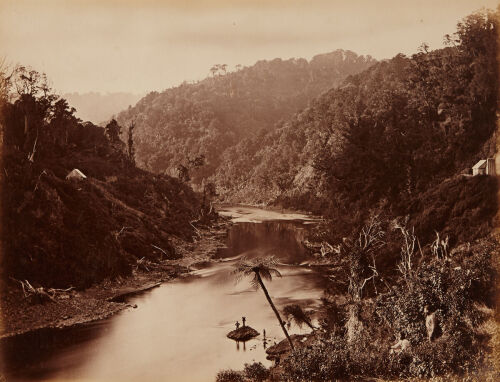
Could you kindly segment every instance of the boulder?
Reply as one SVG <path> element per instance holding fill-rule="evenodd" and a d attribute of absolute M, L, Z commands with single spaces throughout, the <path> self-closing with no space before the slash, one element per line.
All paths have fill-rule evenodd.
<path fill-rule="evenodd" d="M 244 326 L 232 331 L 227 334 L 227 337 L 236 341 L 246 341 L 251 339 L 261 334 L 254 329 L 249 326 Z"/>

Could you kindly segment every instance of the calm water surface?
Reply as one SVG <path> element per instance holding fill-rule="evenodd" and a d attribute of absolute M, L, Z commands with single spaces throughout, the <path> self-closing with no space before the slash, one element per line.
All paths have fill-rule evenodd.
<path fill-rule="evenodd" d="M 228 233 L 227 247 L 218 253 L 219 261 L 129 300 L 137 309 L 125 311 L 109 319 L 76 328 L 43 331 L 16 339 L 3 349 L 4 371 L 8 381 L 58 381 L 63 380 L 96 381 L 173 381 L 178 382 L 213 381 L 217 372 L 225 368 L 241 369 L 245 363 L 260 361 L 267 365 L 272 364 L 265 359 L 265 346 L 262 335 L 245 343 L 237 343 L 225 337 L 235 327 L 235 321 L 246 315 L 248 324 L 261 333 L 265 328 L 269 346 L 282 339 L 283 335 L 275 317 L 262 292 L 254 290 L 246 279 L 236 283 L 232 271 L 234 263 L 242 256 L 249 258 L 273 254 L 284 264 L 278 267 L 283 276 L 267 284 L 271 296 L 279 308 L 291 302 L 314 308 L 322 294 L 322 276 L 311 269 L 298 265 L 308 258 L 301 242 L 312 221 L 303 215 L 281 213 L 246 207 L 221 208 L 221 213 L 232 217 L 235 223 Z M 301 333 L 301 330 L 292 326 L 291 333 Z"/>

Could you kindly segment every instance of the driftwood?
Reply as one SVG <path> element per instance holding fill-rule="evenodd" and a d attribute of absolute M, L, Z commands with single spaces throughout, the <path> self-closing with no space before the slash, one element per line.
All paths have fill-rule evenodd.
<path fill-rule="evenodd" d="M 152 247 L 156 249 L 157 249 L 162 252 L 162 258 L 161 258 L 163 261 L 163 256 L 166 256 L 168 259 L 168 253 L 161 248 L 155 245 L 151 244 Z"/>
<path fill-rule="evenodd" d="M 139 269 L 149 272 L 154 268 L 156 267 L 156 264 L 148 260 L 144 257 L 141 257 L 143 258 L 137 260 L 136 263 L 135 268 L 136 266 L 136 270 Z"/>
<path fill-rule="evenodd" d="M 66 289 L 47 288 L 41 287 L 36 288 L 31 285 L 28 280 L 18 280 L 11 277 L 12 280 L 18 282 L 21 286 L 25 298 L 29 298 L 32 303 L 58 302 L 56 300 L 57 294 L 66 293 L 74 289 L 74 287 L 70 287 Z"/>

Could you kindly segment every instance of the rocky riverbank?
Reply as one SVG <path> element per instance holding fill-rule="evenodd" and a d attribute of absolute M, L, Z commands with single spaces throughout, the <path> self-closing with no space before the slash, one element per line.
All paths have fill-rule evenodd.
<path fill-rule="evenodd" d="M 193 243 L 188 243 L 181 240 L 172 240 L 176 250 L 183 257 L 176 260 L 168 260 L 158 263 L 149 263 L 143 267 L 139 265 L 129 277 L 120 277 L 113 280 L 106 280 L 85 290 L 79 291 L 72 290 L 64 293 L 58 293 L 53 300 L 42 304 L 33 304 L 25 297 L 19 284 L 13 281 L 6 282 L 2 289 L 0 300 L 0 315 L 1 319 L 0 339 L 17 335 L 44 328 L 63 328 L 87 323 L 109 317 L 125 309 L 136 307 L 126 302 L 126 298 L 134 294 L 140 293 L 187 273 L 198 263 L 211 261 L 219 248 L 224 247 L 227 228 L 231 223 L 227 220 L 221 219 L 209 229 L 203 228 L 197 229 Z"/>

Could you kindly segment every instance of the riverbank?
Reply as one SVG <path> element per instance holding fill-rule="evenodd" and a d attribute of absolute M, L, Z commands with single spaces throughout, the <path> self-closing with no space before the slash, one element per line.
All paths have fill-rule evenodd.
<path fill-rule="evenodd" d="M 1 319 L 0 339 L 10 337 L 45 328 L 62 328 L 80 325 L 107 318 L 125 309 L 133 309 L 133 306 L 124 301 L 129 296 L 146 291 L 189 272 L 199 263 L 211 261 L 219 248 L 224 247 L 227 230 L 231 224 L 229 220 L 222 218 L 209 228 L 197 228 L 196 235 L 192 243 L 173 238 L 172 243 L 182 258 L 175 260 L 166 260 L 157 264 L 149 264 L 145 267 L 138 267 L 130 276 L 104 281 L 82 291 L 71 291 L 56 295 L 53 302 L 47 302 L 43 304 L 31 304 L 18 284 L 10 281 L 3 289 L 0 298 L 0 315 Z"/>

